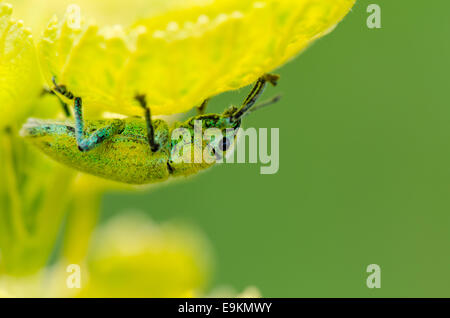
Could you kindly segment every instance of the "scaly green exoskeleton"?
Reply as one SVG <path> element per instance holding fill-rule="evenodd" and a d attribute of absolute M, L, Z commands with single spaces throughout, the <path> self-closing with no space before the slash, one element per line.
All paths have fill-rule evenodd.
<path fill-rule="evenodd" d="M 188 176 L 210 167 L 215 163 L 203 160 L 201 162 L 173 160 L 171 156 L 179 145 L 177 140 L 172 140 L 172 133 L 175 129 L 182 128 L 187 129 L 190 133 L 190 138 L 194 138 L 195 123 L 202 123 L 202 129 L 216 128 L 222 132 L 223 139 L 208 143 L 202 142 L 201 149 L 194 149 L 195 142 L 191 139 L 192 155 L 197 151 L 203 151 L 207 147 L 215 155 L 215 150 L 218 146 L 224 154 L 235 143 L 237 130 L 241 125 L 242 118 L 250 112 L 273 103 L 279 100 L 279 96 L 263 104 L 255 105 L 268 82 L 275 86 L 279 76 L 268 74 L 259 79 L 240 108 L 232 106 L 222 114 L 204 114 L 207 100 L 198 108 L 199 114 L 183 122 L 177 122 L 170 127 L 164 120 L 152 120 L 150 110 L 146 105 L 145 96 L 137 95 L 136 99 L 143 108 L 145 120 L 138 118 L 91 120 L 84 120 L 82 109 L 82 99 L 67 91 L 63 85 L 55 84 L 54 90 L 69 99 L 74 100 L 74 112 L 75 122 L 67 121 L 29 119 L 22 129 L 20 134 L 53 159 L 78 170 L 104 178 L 131 184 L 147 184 L 166 180 L 170 176 Z"/>

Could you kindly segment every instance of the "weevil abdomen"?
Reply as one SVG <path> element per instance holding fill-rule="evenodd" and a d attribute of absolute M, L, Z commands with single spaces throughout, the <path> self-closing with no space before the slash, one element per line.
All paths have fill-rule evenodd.
<path fill-rule="evenodd" d="M 23 127 L 21 134 L 50 157 L 62 163 L 81 171 L 112 180 L 133 184 L 145 184 L 163 181 L 168 178 L 170 173 L 168 144 L 169 130 L 166 122 L 159 120 L 154 122 L 156 140 L 160 145 L 160 149 L 156 152 L 152 152 L 146 138 L 146 129 L 145 122 L 140 119 L 129 119 L 123 120 L 123 129 L 120 133 L 113 136 L 91 151 L 85 152 L 79 151 L 75 137 L 75 129 L 72 122 L 54 121 L 46 121 L 31 119 Z M 86 121 L 86 132 L 93 132 L 110 123 L 111 120 Z"/>

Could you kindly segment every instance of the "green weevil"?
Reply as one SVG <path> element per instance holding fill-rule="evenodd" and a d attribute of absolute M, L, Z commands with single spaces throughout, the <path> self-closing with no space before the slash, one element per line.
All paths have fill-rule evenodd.
<path fill-rule="evenodd" d="M 218 146 L 224 154 L 236 141 L 236 132 L 240 128 L 243 117 L 254 110 L 271 104 L 279 100 L 278 96 L 267 102 L 257 105 L 256 101 L 262 94 L 267 83 L 276 86 L 279 75 L 266 74 L 258 80 L 240 108 L 232 106 L 221 114 L 204 114 L 208 99 L 198 109 L 200 113 L 182 122 L 177 122 L 170 126 L 164 121 L 159 119 L 152 121 L 150 109 L 146 104 L 145 96 L 136 94 L 136 99 L 144 110 L 144 119 L 137 117 L 121 119 L 83 120 L 82 99 L 69 92 L 64 85 L 58 85 L 53 77 L 54 86 L 52 90 L 75 102 L 73 106 L 75 121 L 29 119 L 22 127 L 21 135 L 27 139 L 47 155 L 57 161 L 80 171 L 115 181 L 132 184 L 145 184 L 163 181 L 172 176 L 189 176 L 197 173 L 212 166 L 214 162 L 183 162 L 172 160 L 171 155 L 178 144 L 177 140 L 171 140 L 172 132 L 178 128 L 184 128 L 192 132 L 194 128 L 194 122 L 200 121 L 203 128 L 216 128 L 224 133 L 222 140 L 216 140 L 212 146 L 202 143 L 202 152 L 206 146 L 213 152 Z M 62 103 L 66 111 L 68 106 Z"/>

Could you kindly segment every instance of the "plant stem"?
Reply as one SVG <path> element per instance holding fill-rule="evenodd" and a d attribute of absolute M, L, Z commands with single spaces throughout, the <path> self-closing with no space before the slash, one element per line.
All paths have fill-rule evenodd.
<path fill-rule="evenodd" d="M 13 231 L 17 239 L 22 241 L 26 239 L 28 235 L 26 227 L 24 222 L 22 204 L 16 172 L 14 167 L 13 148 L 12 134 L 7 135 L 3 138 L 3 147 L 2 147 L 5 152 L 5 181 L 11 204 L 10 203 L 11 224 L 12 222 Z"/>

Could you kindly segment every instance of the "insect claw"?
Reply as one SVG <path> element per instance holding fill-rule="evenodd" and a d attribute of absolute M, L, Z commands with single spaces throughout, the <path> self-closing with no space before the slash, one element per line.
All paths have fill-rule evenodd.
<path fill-rule="evenodd" d="M 146 95 L 144 94 L 136 94 L 134 98 L 135 98 L 135 100 L 139 102 L 140 106 L 145 109 L 147 108 Z"/>
<path fill-rule="evenodd" d="M 276 74 L 265 74 L 262 78 L 263 80 L 272 84 L 273 86 L 277 86 L 278 82 L 278 81 L 280 78 L 280 76 Z"/>

